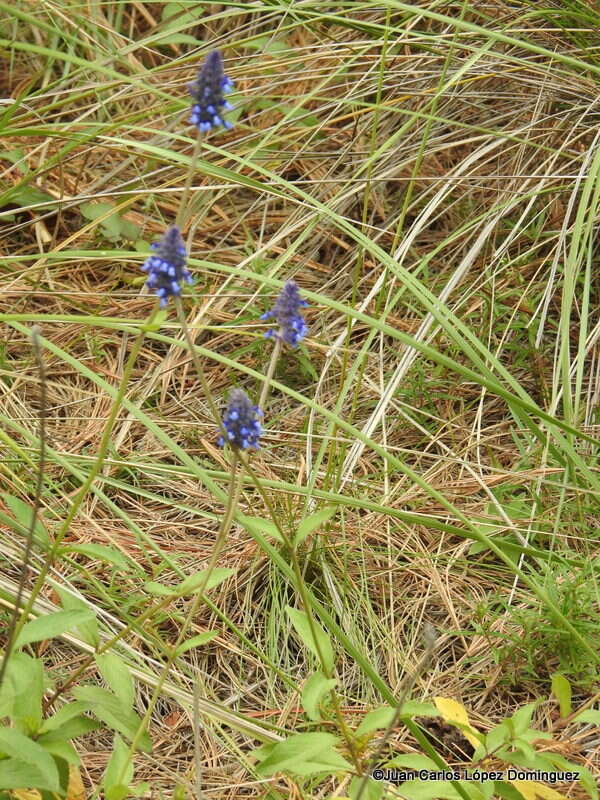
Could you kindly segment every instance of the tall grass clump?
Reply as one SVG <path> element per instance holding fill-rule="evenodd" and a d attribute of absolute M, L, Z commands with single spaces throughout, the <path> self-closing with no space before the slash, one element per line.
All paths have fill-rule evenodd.
<path fill-rule="evenodd" d="M 0 45 L 4 58 L 0 118 L 0 797 L 330 798 L 598 798 L 598 674 L 600 630 L 598 571 L 598 230 L 600 187 L 597 43 L 600 13 L 591 2 L 422 2 L 202 4 L 191 0 L 157 3 L 0 3 Z"/>

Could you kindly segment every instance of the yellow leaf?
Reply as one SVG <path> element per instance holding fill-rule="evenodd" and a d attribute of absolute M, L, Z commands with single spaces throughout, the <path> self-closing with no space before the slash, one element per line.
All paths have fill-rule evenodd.
<path fill-rule="evenodd" d="M 546 800 L 568 800 L 564 795 L 549 787 L 534 781 L 522 781 L 515 780 L 510 781 L 526 800 L 536 800 L 537 796 Z"/>
<path fill-rule="evenodd" d="M 66 798 L 66 800 L 86 800 L 86 794 L 81 777 L 80 771 L 76 765 L 71 764 L 69 768 L 69 780 Z"/>
<path fill-rule="evenodd" d="M 477 731 L 472 727 L 469 721 L 467 712 L 464 706 L 455 700 L 438 696 L 434 698 L 434 702 L 438 710 L 446 722 L 460 727 L 461 731 L 467 740 L 476 748 L 481 744 L 480 739 L 476 736 Z"/>
<path fill-rule="evenodd" d="M 41 793 L 37 790 L 33 789 L 33 790 L 20 789 L 18 790 L 13 790 L 11 793 L 11 797 L 17 800 L 41 800 Z"/>

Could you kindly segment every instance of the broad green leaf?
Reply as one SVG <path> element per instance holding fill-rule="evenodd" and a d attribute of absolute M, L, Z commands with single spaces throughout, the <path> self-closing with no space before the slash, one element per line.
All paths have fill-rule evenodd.
<path fill-rule="evenodd" d="M 71 743 L 68 737 L 64 736 L 62 731 L 56 731 L 42 735 L 37 739 L 37 743 L 45 750 L 53 756 L 56 756 L 71 764 L 78 766 L 80 763 L 80 759 L 75 749 Z"/>
<path fill-rule="evenodd" d="M 79 206 L 80 213 L 88 220 L 93 221 L 107 215 L 107 219 L 111 217 L 109 216 L 117 213 L 113 203 L 105 202 L 90 202 L 88 203 L 84 203 Z"/>
<path fill-rule="evenodd" d="M 179 44 L 189 44 L 194 46 L 198 45 L 199 41 L 195 36 L 184 33 L 171 33 L 173 34 L 162 35 L 158 35 L 152 39 L 158 47 L 160 45 Z"/>
<path fill-rule="evenodd" d="M 117 732 L 115 733 L 112 754 L 107 766 L 104 776 L 103 781 L 104 788 L 107 799 L 118 800 L 127 796 L 129 783 L 133 780 L 134 774 L 134 769 L 132 761 L 129 757 L 129 749 Z M 121 793 L 122 789 L 125 789 L 125 794 Z"/>
<path fill-rule="evenodd" d="M 55 734 L 65 740 L 71 740 L 95 730 L 101 728 L 101 723 L 89 717 L 82 715 L 77 715 L 51 730 L 41 736 Z"/>
<path fill-rule="evenodd" d="M 61 548 L 61 552 L 66 553 L 79 553 L 98 561 L 110 563 L 122 570 L 129 570 L 132 566 L 127 559 L 115 548 L 103 545 L 90 543 L 91 544 L 78 544 L 65 546 Z"/>
<path fill-rule="evenodd" d="M 2 497 L 10 510 L 14 516 L 19 527 L 14 526 L 15 530 L 24 536 L 26 536 L 31 524 L 33 510 L 31 506 L 23 501 L 19 498 L 2 492 Z M 34 529 L 34 541 L 46 551 L 49 547 L 50 541 L 48 533 L 38 517 L 35 522 Z M 10 521 L 8 517 L 6 521 Z"/>
<path fill-rule="evenodd" d="M 327 679 L 323 673 L 319 671 L 311 675 L 306 682 L 302 691 L 302 705 L 308 717 L 313 721 L 317 721 L 321 719 L 319 711 L 319 705 L 322 699 L 337 683 L 336 679 Z"/>
<path fill-rule="evenodd" d="M 252 517 L 245 515 L 239 515 L 238 521 L 251 533 L 254 531 L 262 535 L 270 536 L 280 543 L 284 543 L 282 536 L 274 522 L 270 520 L 257 517 Z"/>
<path fill-rule="evenodd" d="M 90 704 L 79 701 L 71 701 L 60 708 L 55 714 L 43 721 L 39 732 L 46 733 L 58 729 L 67 724 L 73 719 L 78 717 L 90 709 Z"/>
<path fill-rule="evenodd" d="M 579 713 L 573 718 L 573 722 L 590 723 L 599 727 L 600 727 L 600 710 L 588 709 Z"/>
<path fill-rule="evenodd" d="M 398 755 L 386 763 L 386 767 L 394 767 L 403 768 L 410 771 L 429 770 L 439 771 L 439 767 L 430 757 L 420 754 Z"/>
<path fill-rule="evenodd" d="M 515 713 L 512 717 L 515 733 L 518 735 L 522 734 L 530 728 L 532 717 L 534 712 L 540 701 L 535 701 L 525 705 L 519 709 Z"/>
<path fill-rule="evenodd" d="M 376 781 L 369 777 L 359 800 L 380 800 L 383 796 L 386 789 L 385 783 L 381 781 Z M 348 791 L 350 800 L 355 800 L 359 795 L 363 782 L 363 778 L 356 776 L 352 780 Z"/>
<path fill-rule="evenodd" d="M 588 768 L 576 763 L 571 762 L 558 753 L 550 751 L 546 751 L 543 755 L 552 766 L 563 771 L 575 772 L 579 772 L 579 782 L 588 793 L 593 800 L 598 800 L 599 795 L 597 782 Z"/>
<path fill-rule="evenodd" d="M 36 742 L 13 728 L 2 727 L 0 731 L 0 753 L 6 757 L 17 759 L 30 765 L 34 765 L 43 778 L 45 788 L 55 791 L 59 790 L 60 784 L 58 770 L 54 761 L 48 752 Z"/>
<path fill-rule="evenodd" d="M 245 42 L 244 46 L 249 49 L 252 49 L 267 53 L 280 53 L 292 50 L 288 42 L 278 40 L 272 36 L 270 35 L 256 38 L 250 41 Z"/>
<path fill-rule="evenodd" d="M 126 708 L 134 708 L 135 691 L 134 682 L 130 671 L 119 656 L 111 652 L 95 655 L 95 660 L 99 670 L 103 678 L 114 693 L 121 701 Z"/>
<path fill-rule="evenodd" d="M 0 160 L 8 160 L 12 165 L 19 163 L 19 169 L 25 174 L 30 171 L 25 155 L 25 151 L 20 148 L 6 150 L 0 151 Z"/>
<path fill-rule="evenodd" d="M 191 594 L 200 589 L 206 578 L 207 570 L 203 570 L 185 579 L 177 588 L 178 594 L 185 595 Z M 217 568 L 212 569 L 205 587 L 205 592 L 214 588 L 230 577 L 235 574 L 235 570 L 230 568 Z"/>
<path fill-rule="evenodd" d="M 77 597 L 62 587 L 55 587 L 60 598 L 62 606 L 64 610 L 85 610 L 91 612 L 92 615 L 89 621 L 81 623 L 74 628 L 75 632 L 80 636 L 83 641 L 95 648 L 99 645 L 100 641 L 98 623 L 94 613 L 83 600 Z"/>
<path fill-rule="evenodd" d="M 552 694 L 559 700 L 560 714 L 562 718 L 566 717 L 571 713 L 572 707 L 571 698 L 572 694 L 570 682 L 561 673 L 553 673 L 551 684 Z"/>
<path fill-rule="evenodd" d="M 15 644 L 16 649 L 34 642 L 50 639 L 75 629 L 80 625 L 94 619 L 94 614 L 88 607 L 84 609 L 78 609 L 61 611 L 41 616 L 27 623 L 22 629 Z"/>
<path fill-rule="evenodd" d="M 328 521 L 335 513 L 337 509 L 334 507 L 326 507 L 316 512 L 300 522 L 294 542 L 297 545 L 301 543 L 308 535 Z"/>
<path fill-rule="evenodd" d="M 303 777 L 324 772 L 333 772 L 351 769 L 351 765 L 333 748 L 340 742 L 333 734 L 314 732 L 293 735 L 284 741 L 271 746 L 269 753 L 261 762 L 257 770 L 261 775 L 268 776 L 280 772 L 286 772 Z M 256 750 L 253 755 L 258 755 Z"/>
<path fill-rule="evenodd" d="M 23 208 L 51 202 L 56 202 L 55 198 L 51 195 L 30 184 L 26 186 L 21 186 L 13 191 L 6 200 L 6 203 L 11 203 Z"/>
<path fill-rule="evenodd" d="M 305 646 L 313 652 L 319 661 L 323 660 L 322 666 L 327 672 L 331 673 L 334 665 L 334 656 L 332 646 L 329 637 L 316 620 L 310 621 L 307 615 L 304 611 L 296 609 L 286 606 L 286 610 L 294 627 Z"/>
<path fill-rule="evenodd" d="M 39 730 L 42 720 L 42 700 L 44 688 L 44 675 L 42 661 L 21 652 L 12 652 L 0 693 L 0 717 L 9 717 L 17 723 L 19 729 L 27 733 L 34 734 Z"/>
<path fill-rule="evenodd" d="M 35 764 L 16 758 L 0 759 L 0 790 L 19 789 L 37 789 L 51 791 L 59 791 L 58 781 L 49 784 L 48 780 L 43 771 Z M 1 800 L 6 800 L 4 795 Z"/>
<path fill-rule="evenodd" d="M 162 596 L 169 596 L 178 597 L 192 594 L 201 588 L 206 576 L 206 569 L 187 578 L 182 582 L 174 586 L 170 587 L 152 581 L 144 584 L 144 588 L 151 594 Z M 212 589 L 234 574 L 235 570 L 228 568 L 213 568 L 206 584 L 205 591 Z"/>
<path fill-rule="evenodd" d="M 177 654 L 180 655 L 196 647 L 206 644 L 218 636 L 218 631 L 209 631 L 199 634 L 182 643 L 177 649 Z"/>
<path fill-rule="evenodd" d="M 523 795 L 510 783 L 506 781 L 494 781 L 494 790 L 497 795 L 504 800 L 523 800 Z"/>
<path fill-rule="evenodd" d="M 73 693 L 76 698 L 90 704 L 94 714 L 102 721 L 115 731 L 119 733 L 128 740 L 132 740 L 140 727 L 141 721 L 137 714 L 129 708 L 124 708 L 120 699 L 109 691 L 99 687 L 89 686 L 80 686 L 74 688 Z M 140 739 L 138 746 L 144 752 L 150 752 L 152 744 L 148 733 L 144 732 Z"/>

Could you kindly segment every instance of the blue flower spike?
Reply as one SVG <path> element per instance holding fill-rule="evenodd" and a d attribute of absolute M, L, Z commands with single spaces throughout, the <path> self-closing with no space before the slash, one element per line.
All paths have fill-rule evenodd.
<path fill-rule="evenodd" d="M 246 450 L 250 448 L 260 449 L 259 439 L 263 429 L 258 419 L 264 415 L 258 406 L 253 406 L 245 392 L 240 389 L 232 389 L 229 395 L 229 402 L 222 420 L 222 425 L 228 437 L 221 435 L 217 441 L 218 446 L 222 447 L 227 443 L 235 449 Z"/>
<path fill-rule="evenodd" d="M 308 306 L 307 302 L 301 298 L 298 287 L 293 280 L 288 280 L 284 286 L 273 308 L 262 315 L 260 320 L 276 319 L 280 329 L 270 329 L 264 334 L 268 338 L 277 338 L 295 348 L 308 332 L 308 327 L 300 312 L 301 308 Z"/>
<path fill-rule="evenodd" d="M 160 307 L 165 308 L 171 296 L 180 296 L 182 289 L 182 283 L 192 284 L 193 279 L 186 267 L 186 253 L 185 246 L 180 230 L 176 225 L 171 225 L 159 242 L 152 243 L 151 247 L 155 252 L 146 259 L 141 269 L 148 273 L 147 287 L 155 292 L 160 301 Z"/>
<path fill-rule="evenodd" d="M 221 53 L 217 50 L 210 52 L 199 69 L 196 80 L 188 84 L 188 90 L 194 101 L 189 121 L 196 126 L 199 132 L 204 133 L 221 126 L 226 129 L 230 129 L 234 126 L 223 118 L 222 111 L 232 110 L 233 106 L 223 97 L 233 89 L 234 83 L 224 74 Z"/>

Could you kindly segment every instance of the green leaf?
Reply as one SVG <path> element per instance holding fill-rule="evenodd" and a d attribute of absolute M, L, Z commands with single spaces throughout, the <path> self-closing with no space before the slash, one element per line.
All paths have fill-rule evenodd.
<path fill-rule="evenodd" d="M 0 731 L 0 753 L 8 757 L 17 759 L 30 765 L 34 765 L 39 772 L 43 779 L 43 787 L 51 791 L 56 791 L 60 788 L 59 773 L 53 758 L 37 743 L 15 729 L 3 727 Z"/>
<path fill-rule="evenodd" d="M 564 718 L 571 714 L 572 706 L 571 699 L 572 693 L 570 683 L 565 676 L 559 673 L 553 673 L 551 683 L 552 694 L 559 700 L 560 716 Z"/>
<path fill-rule="evenodd" d="M 88 607 L 85 602 L 62 587 L 55 587 L 60 599 L 64 610 L 85 610 L 91 612 L 92 616 L 89 621 L 80 623 L 75 629 L 83 641 L 95 648 L 99 645 L 100 640 L 98 624 L 93 610 Z"/>
<path fill-rule="evenodd" d="M 573 718 L 572 722 L 589 723 L 600 727 L 600 710 L 588 709 L 579 713 Z"/>
<path fill-rule="evenodd" d="M 156 582 L 147 582 L 144 586 L 147 592 L 161 596 L 170 596 L 177 597 L 192 594 L 201 588 L 205 578 L 207 570 L 203 570 L 187 578 L 181 583 L 171 587 L 165 586 Z M 212 589 L 234 574 L 235 570 L 228 568 L 213 568 L 206 584 L 205 591 Z"/>
<path fill-rule="evenodd" d="M 30 505 L 24 502 L 19 498 L 2 492 L 2 497 L 14 516 L 18 526 L 14 526 L 15 530 L 24 536 L 27 535 L 31 522 L 33 509 Z M 50 541 L 49 536 L 45 528 L 37 518 L 34 527 L 34 541 L 46 551 L 49 547 Z M 5 518 L 9 521 L 9 518 Z"/>
<path fill-rule="evenodd" d="M 173 34 L 162 35 L 158 35 L 151 40 L 158 46 L 160 45 L 183 44 L 189 44 L 194 46 L 198 45 L 199 41 L 195 36 L 184 33 L 171 33 Z"/>
<path fill-rule="evenodd" d="M 317 671 L 307 680 L 302 691 L 302 705 L 308 717 L 313 721 L 317 721 L 321 719 L 319 708 L 320 701 L 337 683 L 336 679 L 327 679 L 322 672 Z"/>
<path fill-rule="evenodd" d="M 203 570 L 185 579 L 177 588 L 178 594 L 183 595 L 191 594 L 200 589 L 206 578 L 207 570 Z M 229 568 L 213 568 L 211 572 L 205 587 L 205 592 L 215 587 L 230 577 L 235 574 L 236 570 Z"/>
<path fill-rule="evenodd" d="M 427 770 L 439 771 L 439 766 L 430 757 L 420 754 L 398 755 L 386 763 L 386 767 L 394 767 L 405 768 L 412 771 Z"/>
<path fill-rule="evenodd" d="M 386 789 L 385 784 L 381 781 L 378 782 L 369 777 L 366 784 L 365 788 L 360 796 L 360 800 L 380 800 L 383 796 Z M 363 777 L 355 776 L 351 781 L 348 793 L 351 800 L 355 800 L 359 795 L 363 782 Z"/>
<path fill-rule="evenodd" d="M 127 559 L 115 548 L 103 545 L 90 543 L 92 544 L 78 544 L 65 546 L 60 548 L 60 553 L 79 553 L 95 560 L 112 564 L 122 570 L 128 570 L 132 567 Z"/>
<path fill-rule="evenodd" d="M 11 203 L 23 208 L 56 201 L 54 197 L 32 185 L 27 185 L 15 189 L 9 196 L 5 202 Z"/>
<path fill-rule="evenodd" d="M 6 160 L 14 165 L 21 161 L 19 168 L 24 174 L 28 173 L 30 170 L 26 159 L 24 150 L 20 148 L 16 148 L 14 149 L 0 151 L 0 160 Z"/>
<path fill-rule="evenodd" d="M 208 631 L 201 634 L 199 634 L 182 643 L 177 649 L 177 654 L 180 655 L 191 649 L 204 645 L 213 640 L 218 635 L 219 631 Z"/>
<path fill-rule="evenodd" d="M 88 703 L 97 717 L 115 731 L 119 733 L 128 740 L 132 740 L 136 734 L 141 724 L 141 720 L 135 712 L 128 708 L 124 708 L 121 700 L 111 692 L 100 687 L 86 686 L 80 686 L 74 688 L 73 693 L 76 698 Z M 144 732 L 138 744 L 140 750 L 150 753 L 152 744 L 148 733 Z"/>
<path fill-rule="evenodd" d="M 92 610 L 86 607 L 85 609 L 78 609 L 61 611 L 41 616 L 27 623 L 22 629 L 15 643 L 15 647 L 20 648 L 29 643 L 50 639 L 73 630 L 83 623 L 95 618 Z"/>
<path fill-rule="evenodd" d="M 113 744 L 112 754 L 106 769 L 103 780 L 103 784 L 107 800 L 109 797 L 113 800 L 120 800 L 128 795 L 128 784 L 133 780 L 134 774 L 134 769 L 132 761 L 129 755 L 129 749 L 117 732 L 115 734 Z M 121 793 L 121 789 L 125 789 L 125 794 Z"/>
<path fill-rule="evenodd" d="M 134 708 L 135 692 L 134 682 L 130 671 L 119 656 L 111 652 L 95 655 L 95 660 L 99 670 L 103 678 L 117 697 L 118 697 L 126 708 Z"/>
<path fill-rule="evenodd" d="M 533 713 L 541 701 L 536 701 L 529 703 L 516 711 L 512 718 L 515 732 L 518 736 L 524 733 L 530 728 Z"/>
<path fill-rule="evenodd" d="M 322 667 L 328 672 L 333 671 L 334 661 L 334 655 L 331 643 L 329 637 L 317 621 L 313 619 L 312 624 L 307 615 L 304 611 L 296 609 L 286 606 L 286 610 L 295 629 L 306 647 L 313 652 L 319 661 L 323 660 Z"/>
<path fill-rule="evenodd" d="M 274 522 L 270 520 L 256 517 L 252 517 L 240 514 L 238 522 L 251 533 L 256 532 L 262 535 L 270 536 L 280 543 L 284 543 L 282 536 Z"/>
<path fill-rule="evenodd" d="M 138 235 L 140 230 L 138 226 L 125 220 L 121 217 L 112 203 L 104 202 L 91 202 L 80 205 L 80 210 L 83 216 L 90 221 L 100 220 L 103 234 L 111 241 L 115 241 L 122 237 L 134 240 Z"/>
<path fill-rule="evenodd" d="M 244 42 L 244 46 L 249 49 L 253 49 L 266 53 L 281 53 L 290 50 L 290 45 L 286 42 L 278 40 L 270 35 L 255 38 L 251 41 Z"/>
<path fill-rule="evenodd" d="M 89 203 L 84 203 L 79 206 L 80 213 L 87 219 L 90 221 L 94 221 L 108 214 L 107 219 L 111 215 L 116 213 L 114 204 L 109 202 L 91 202 Z"/>
<path fill-rule="evenodd" d="M 561 755 L 547 750 L 544 754 L 546 759 L 554 768 L 558 768 L 563 771 L 579 772 L 579 782 L 594 800 L 598 800 L 599 795 L 597 783 L 590 770 L 583 766 L 569 761 Z"/>
<path fill-rule="evenodd" d="M 288 772 L 292 774 L 305 777 L 321 773 L 334 773 L 341 770 L 345 771 L 350 770 L 352 766 L 333 748 L 339 741 L 333 734 L 314 732 L 293 735 L 287 739 L 272 746 L 269 753 L 260 764 L 257 771 L 264 776 L 272 775 L 278 772 Z"/>
<path fill-rule="evenodd" d="M 46 735 L 55 734 L 65 740 L 71 740 L 90 732 L 96 730 L 101 727 L 101 723 L 86 716 L 78 715 L 64 722 L 54 729 L 49 731 Z"/>
<path fill-rule="evenodd" d="M 320 527 L 334 515 L 337 509 L 334 507 L 325 507 L 300 522 L 294 542 L 297 545 L 301 543 L 311 533 Z"/>
<path fill-rule="evenodd" d="M 64 736 L 62 730 L 42 735 L 37 739 L 37 743 L 45 750 L 52 755 L 62 759 L 68 763 L 77 766 L 80 764 L 80 759 L 75 749 L 69 740 L 70 737 Z"/>
<path fill-rule="evenodd" d="M 44 688 L 44 675 L 42 661 L 21 652 L 12 652 L 0 693 L 0 717 L 9 717 L 17 722 L 20 728 L 26 732 L 34 734 L 39 730 L 42 719 L 42 700 Z"/>
<path fill-rule="evenodd" d="M 0 790 L 17 789 L 37 789 L 51 791 L 59 791 L 58 781 L 49 785 L 47 778 L 42 770 L 35 764 L 15 758 L 8 758 L 10 759 L 0 760 Z"/>
<path fill-rule="evenodd" d="M 67 724 L 75 718 L 79 717 L 86 711 L 90 710 L 90 704 L 79 701 L 72 701 L 59 709 L 55 714 L 43 721 L 39 731 L 42 733 L 47 733 L 58 729 Z"/>
<path fill-rule="evenodd" d="M 494 790 L 497 795 L 504 800 L 524 800 L 522 794 L 518 791 L 514 785 L 506 781 L 494 781 Z"/>

